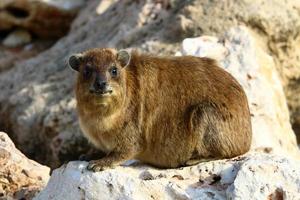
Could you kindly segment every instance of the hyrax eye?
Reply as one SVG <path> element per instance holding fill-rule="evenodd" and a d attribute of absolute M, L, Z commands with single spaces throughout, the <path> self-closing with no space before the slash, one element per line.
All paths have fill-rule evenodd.
<path fill-rule="evenodd" d="M 86 66 L 83 70 L 83 75 L 85 79 L 89 79 L 91 77 L 92 73 L 92 68 L 88 66 Z"/>
<path fill-rule="evenodd" d="M 118 75 L 118 69 L 116 67 L 112 67 L 110 71 L 111 76 L 113 77 L 117 77 Z"/>

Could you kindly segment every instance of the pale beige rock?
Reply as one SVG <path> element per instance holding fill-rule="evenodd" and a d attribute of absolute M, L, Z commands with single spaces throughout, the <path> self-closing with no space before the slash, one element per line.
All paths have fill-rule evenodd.
<path fill-rule="evenodd" d="M 50 168 L 39 164 L 36 162 L 27 158 L 18 150 L 8 136 L 4 133 L 0 131 L 0 199 L 7 199 L 11 198 L 20 199 L 24 198 L 29 200 L 47 184 L 49 178 Z"/>
<path fill-rule="evenodd" d="M 180 200 L 199 199 L 209 200 L 213 199 L 220 200 L 230 199 L 235 200 L 254 200 L 271 199 L 272 196 L 277 195 L 278 199 L 299 199 L 300 189 L 300 163 L 283 157 L 261 153 L 253 153 L 229 160 L 222 160 L 204 163 L 199 164 L 195 166 L 176 169 L 161 170 L 139 165 L 120 167 L 113 169 L 95 173 L 86 170 L 87 162 L 71 162 L 54 171 L 47 186 L 42 192 L 37 195 L 36 200 L 79 200 L 81 199 L 90 200 L 107 199 L 105 200 L 126 199 L 137 200 L 158 199 L 171 200 L 176 199 Z"/>
<path fill-rule="evenodd" d="M 258 155 L 253 154 L 249 160 L 245 161 L 242 165 L 235 178 L 234 183 L 227 188 L 226 193 L 228 199 L 258 200 L 265 199 L 278 200 L 283 199 L 292 200 L 296 200 L 300 198 L 300 171 L 296 168 L 298 168 L 300 163 L 295 161 L 289 160 L 284 157 L 270 156 L 264 157 L 262 154 Z"/>
<path fill-rule="evenodd" d="M 192 55 L 202 57 L 208 57 L 216 60 L 219 61 L 223 60 L 229 53 L 229 51 L 227 48 L 226 49 L 222 43 L 220 43 L 218 38 L 211 36 L 202 36 L 198 38 L 187 38 L 183 40 L 181 47 L 181 52 L 178 52 L 177 55 Z"/>
<path fill-rule="evenodd" d="M 16 47 L 24 45 L 30 43 L 32 38 L 30 33 L 27 31 L 23 29 L 18 29 L 12 32 L 3 40 L 2 44 L 7 47 Z"/>

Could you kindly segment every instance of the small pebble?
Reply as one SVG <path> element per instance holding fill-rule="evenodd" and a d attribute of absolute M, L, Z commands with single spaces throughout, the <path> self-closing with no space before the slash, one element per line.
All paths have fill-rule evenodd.
<path fill-rule="evenodd" d="M 12 48 L 22 46 L 31 42 L 32 40 L 31 34 L 27 31 L 23 29 L 18 29 L 12 32 L 3 40 L 2 44 L 6 47 Z"/>

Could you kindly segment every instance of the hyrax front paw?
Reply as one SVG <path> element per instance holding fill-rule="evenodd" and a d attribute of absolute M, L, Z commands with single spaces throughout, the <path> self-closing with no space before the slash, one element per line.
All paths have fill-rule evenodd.
<path fill-rule="evenodd" d="M 87 167 L 87 169 L 92 171 L 95 172 L 103 171 L 107 169 L 110 169 L 115 168 L 113 166 L 103 162 L 100 160 L 92 160 L 94 161 L 90 161 Z"/>

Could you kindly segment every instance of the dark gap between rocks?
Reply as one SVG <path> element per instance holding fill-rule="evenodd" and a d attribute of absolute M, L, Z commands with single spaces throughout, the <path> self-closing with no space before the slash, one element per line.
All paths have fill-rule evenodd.
<path fill-rule="evenodd" d="M 21 18 L 22 19 L 26 18 L 30 15 L 29 11 L 26 10 L 21 8 L 10 6 L 5 9 L 5 10 L 17 18 Z"/>
<path fill-rule="evenodd" d="M 0 33 L 0 40 L 1 42 L 4 38 L 5 40 L 5 38 L 9 33 L 10 31 L 1 30 Z"/>

